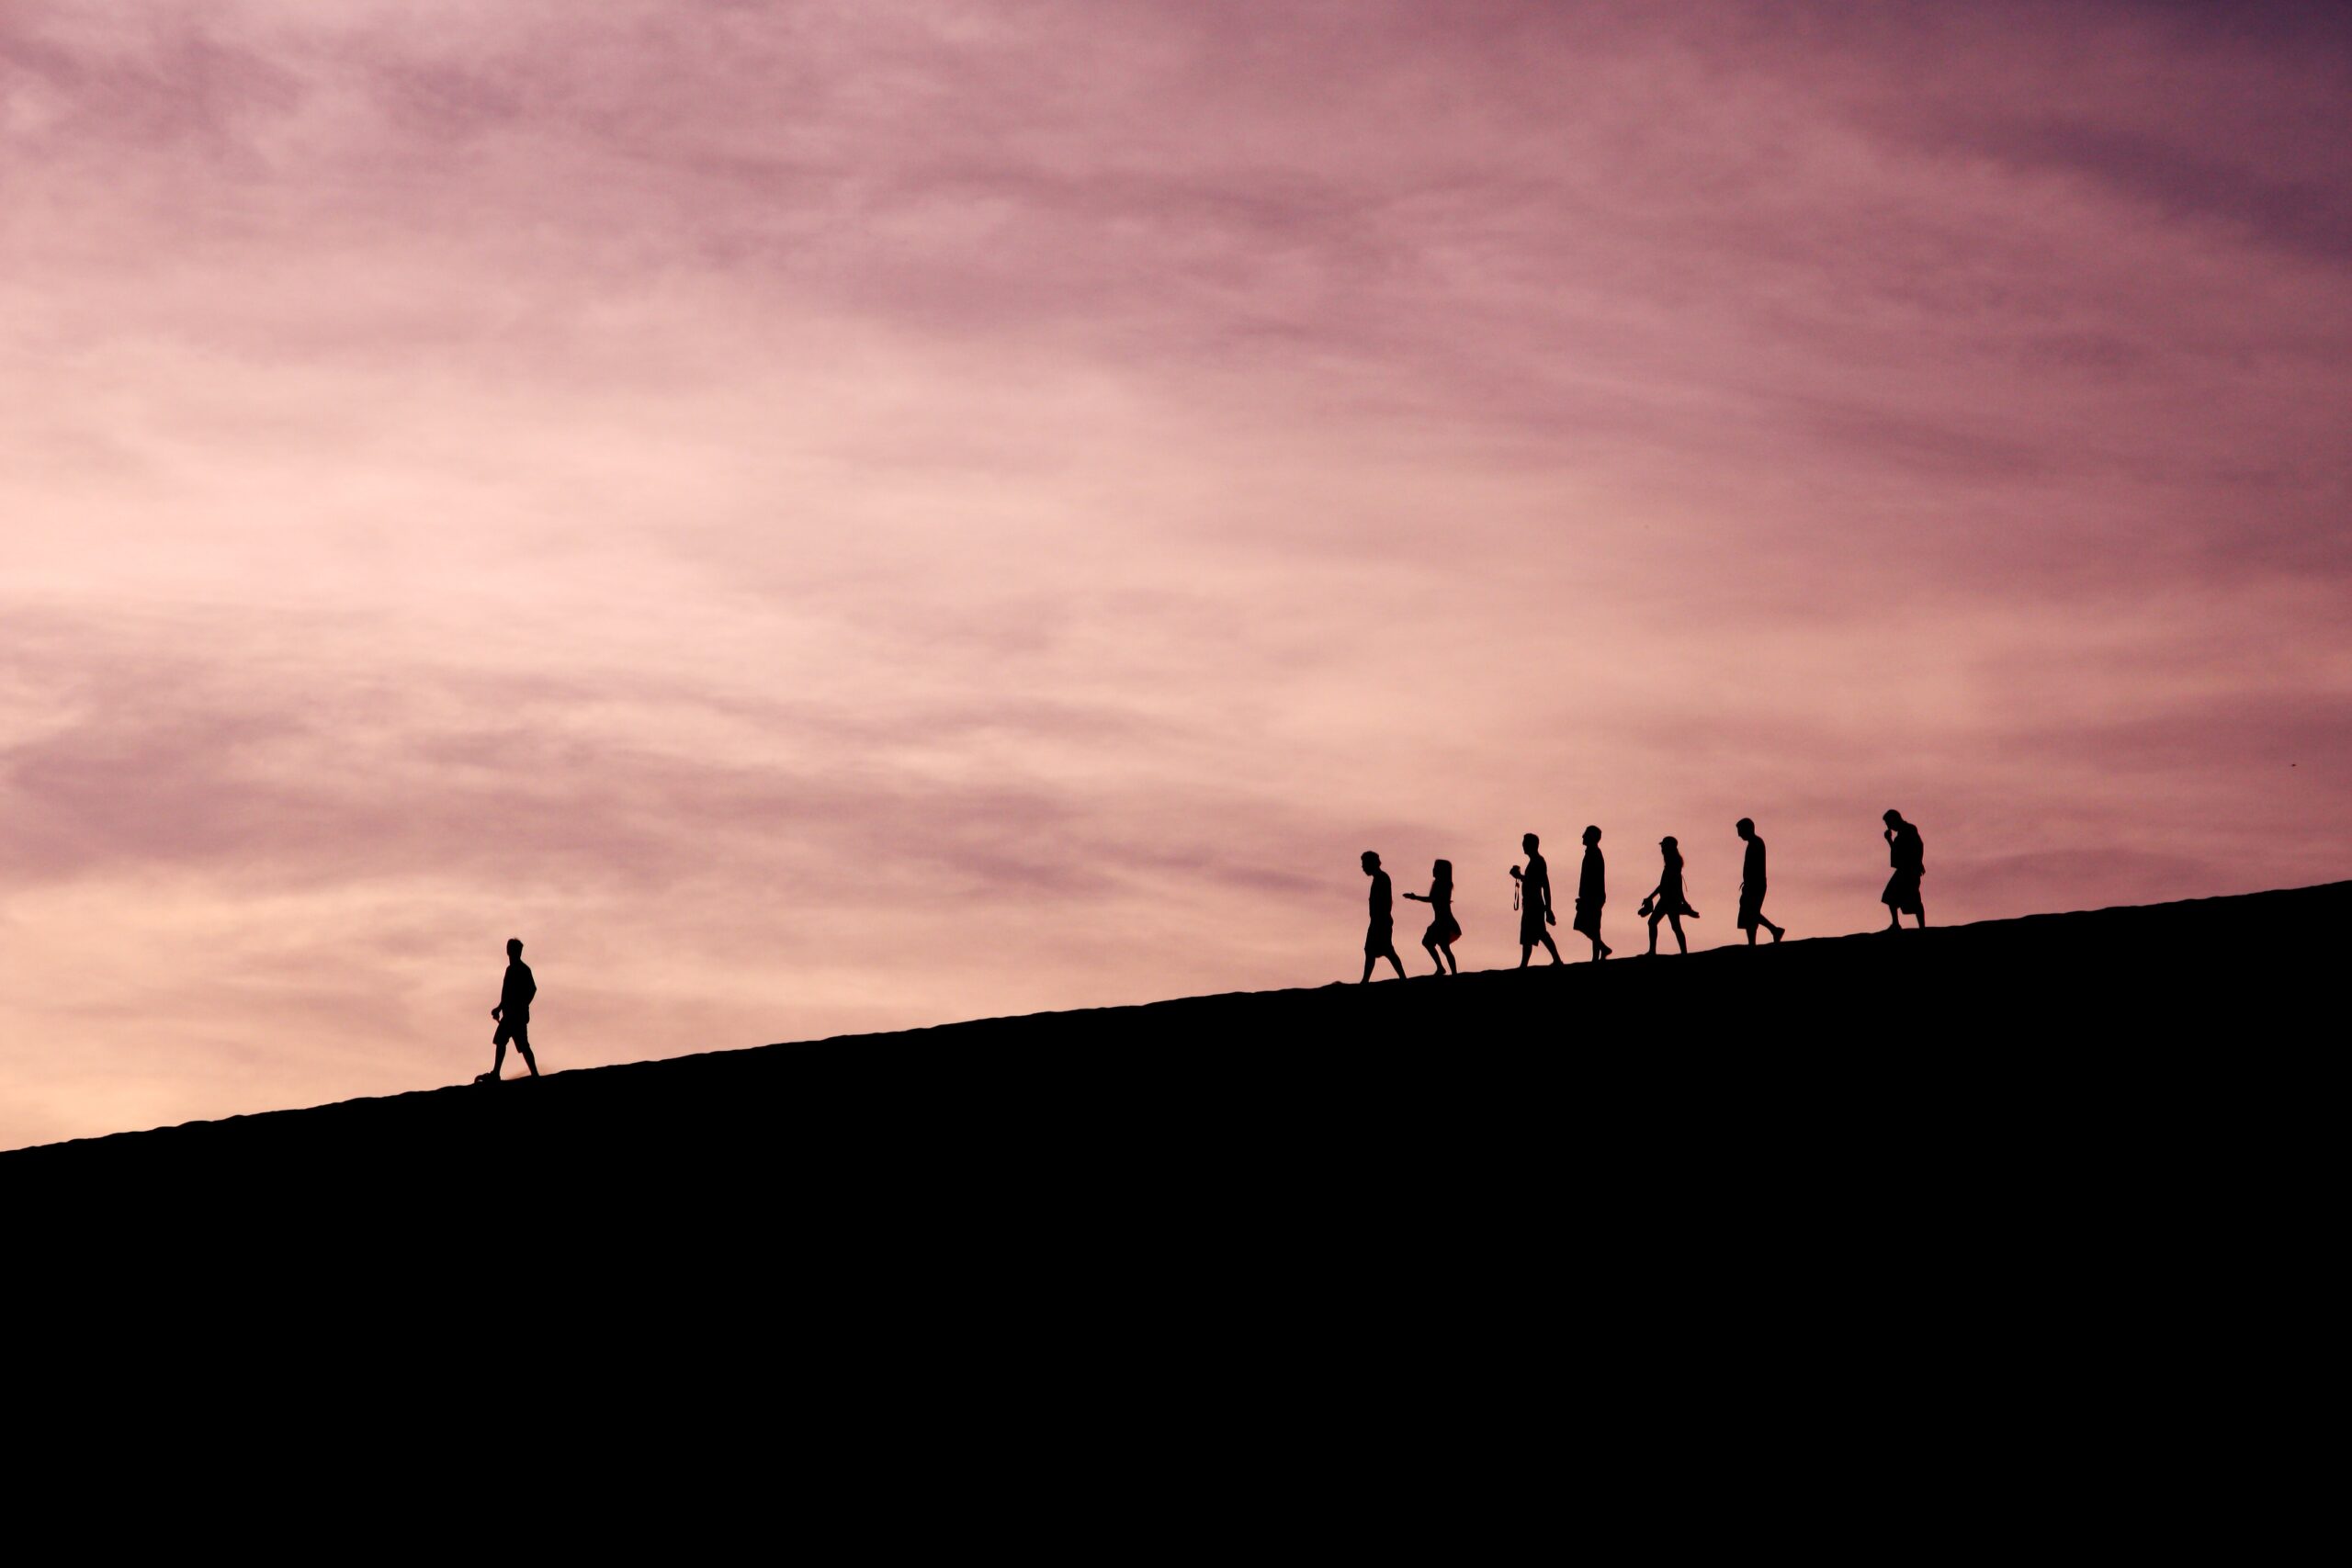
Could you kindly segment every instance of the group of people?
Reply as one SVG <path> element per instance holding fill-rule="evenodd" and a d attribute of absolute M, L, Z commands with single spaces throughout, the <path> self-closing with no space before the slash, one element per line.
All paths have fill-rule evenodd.
<path fill-rule="evenodd" d="M 1537 834 L 1522 837 L 1526 865 L 1510 867 L 1519 919 L 1520 967 L 1525 968 L 1540 945 L 1558 965 L 1563 960 L 1550 929 L 1557 925 L 1551 880 Z M 1924 874 L 1923 841 L 1917 827 L 1891 808 L 1882 816 L 1893 870 L 1881 897 L 1890 913 L 1889 931 L 1897 930 L 1905 913 L 1925 928 L 1920 880 Z M 1668 925 L 1679 953 L 1689 952 L 1682 919 L 1700 918 L 1684 889 L 1684 861 L 1675 836 L 1661 839 L 1662 869 L 1658 882 L 1636 909 L 1648 925 L 1648 956 L 1657 954 L 1659 924 Z M 1601 916 L 1607 895 L 1601 829 L 1589 825 L 1582 833 L 1583 851 L 1570 929 L 1589 939 L 1594 962 L 1608 958 L 1614 951 L 1601 937 Z M 1761 930 L 1778 943 L 1786 932 L 1762 912 L 1767 886 L 1766 847 L 1751 818 L 1741 818 L 1734 829 L 1745 845 L 1736 925 L 1753 947 Z M 1406 892 L 1404 897 L 1430 905 L 1431 919 L 1420 941 L 1441 976 L 1459 974 L 1453 948 L 1464 932 L 1453 911 L 1453 876 L 1451 860 L 1437 860 L 1428 893 Z M 1360 862 L 1371 883 L 1363 981 L 1369 982 L 1376 963 L 1385 957 L 1402 979 L 1407 974 L 1393 943 L 1392 883 L 1376 852 L 1366 850 Z"/>
<path fill-rule="evenodd" d="M 528 1021 L 537 986 L 518 939 L 510 939 L 499 1004 L 490 1010 L 495 1021 L 493 1066 L 474 1082 L 498 1083 L 510 1041 L 535 1078 L 539 1075 L 528 1036 Z M 1556 964 L 1564 962 L 1549 929 L 1557 924 L 1548 868 L 1535 833 L 1521 838 L 1526 865 L 1511 867 L 1522 967 L 1540 945 Z M 1882 895 L 1894 931 L 1905 912 L 1926 926 L 1919 886 L 1924 868 L 1922 841 L 1917 829 L 1892 808 L 1883 815 L 1893 872 Z M 1688 953 L 1681 919 L 1700 917 L 1685 895 L 1683 861 L 1676 838 L 1660 840 L 1663 864 L 1659 882 L 1640 904 L 1636 914 L 1648 921 L 1650 956 L 1656 953 L 1660 922 L 1669 925 L 1679 951 Z M 1593 960 L 1604 960 L 1615 951 L 1601 939 L 1601 916 L 1606 898 L 1606 874 L 1598 826 L 1586 827 L 1571 928 L 1589 940 Z M 1405 893 L 1404 897 L 1430 905 L 1431 919 L 1421 940 L 1440 976 L 1459 974 L 1453 948 L 1464 932 L 1453 912 L 1453 875 L 1450 860 L 1435 861 L 1428 893 Z M 1737 924 L 1753 946 L 1761 929 L 1777 943 L 1786 931 L 1762 914 L 1767 884 L 1765 843 L 1745 817 L 1735 827 L 1745 846 Z M 1361 863 L 1371 883 L 1363 978 L 1369 982 L 1377 961 L 1385 957 L 1404 978 L 1406 972 L 1393 944 L 1392 883 L 1376 852 L 1365 851 Z"/>

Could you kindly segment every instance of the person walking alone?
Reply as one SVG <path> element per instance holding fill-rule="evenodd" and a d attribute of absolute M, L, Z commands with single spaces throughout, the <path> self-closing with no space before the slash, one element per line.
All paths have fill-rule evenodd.
<path fill-rule="evenodd" d="M 537 991 L 531 969 L 522 959 L 523 942 L 511 938 L 506 944 L 508 962 L 503 978 L 500 1003 L 492 1010 L 492 1017 L 500 1023 L 492 1040 L 496 1051 L 492 1069 L 476 1077 L 475 1083 L 494 1083 L 500 1081 L 507 1043 L 511 1040 L 528 1067 L 531 1078 L 540 1077 L 527 1035 L 530 1009 Z"/>

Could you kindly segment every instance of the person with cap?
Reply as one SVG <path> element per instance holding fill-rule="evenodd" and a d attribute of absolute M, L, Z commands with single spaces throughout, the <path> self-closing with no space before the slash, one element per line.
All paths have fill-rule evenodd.
<path fill-rule="evenodd" d="M 1676 838 L 1670 835 L 1659 840 L 1664 863 L 1658 886 L 1641 903 L 1637 913 L 1647 919 L 1649 940 L 1648 955 L 1656 955 L 1657 926 L 1662 919 L 1669 922 L 1679 952 L 1687 954 L 1688 947 L 1681 923 L 1682 917 L 1699 918 L 1699 911 L 1690 905 L 1683 890 L 1684 864 Z"/>

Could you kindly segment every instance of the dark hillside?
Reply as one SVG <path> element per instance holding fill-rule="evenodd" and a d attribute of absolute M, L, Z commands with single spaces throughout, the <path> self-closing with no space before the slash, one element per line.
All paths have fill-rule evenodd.
<path fill-rule="evenodd" d="M 887 1512 L 883 1478 L 913 1472 L 969 1484 L 955 1527 L 992 1506 L 1085 1529 L 1067 1500 L 1266 1488 L 1338 1499 L 1376 1483 L 1417 1495 L 1549 1497 L 1567 1472 L 1680 1533 L 1753 1535 L 1764 1519 L 1873 1540 L 1994 1529 L 1982 1497 L 2133 1487 L 2195 1455 L 2200 1487 L 2234 1475 L 2241 1432 L 2296 1430 L 2336 1233 L 2339 1026 L 2327 1016 L 2352 883 L 2295 891 L 1548 970 L 1184 1000 L 752 1049 L 252 1116 L 0 1155 L 21 1344 L 43 1371 L 115 1391 L 91 1408 L 121 1422 L 194 1377 L 190 1412 L 276 1400 L 417 1439 L 440 1460 L 453 1421 L 527 1427 L 525 1452 L 662 1453 L 758 1493 L 753 1463 Z M 643 1478 L 617 1458 L 597 1483 L 625 1495 Z"/>
<path fill-rule="evenodd" d="M 1729 1204 L 1758 1186 L 1819 1176 L 1838 1204 L 1889 1202 L 1892 1178 L 1951 1196 L 2016 1181 L 2022 1170 L 2227 1145 L 2260 1159 L 2260 1127 L 2296 1112 L 2294 1097 L 2341 1031 L 2315 1016 L 2352 901 L 2349 883 L 2241 897 L 1533 970 L 1174 1000 L 740 1050 L 203 1122 L 0 1154 L 0 1178 L 18 1192 L 130 1183 L 161 1201 L 256 1192 L 354 1201 L 431 1190 L 519 1196 L 549 1219 L 595 1204 L 713 1207 L 1021 1203 L 1129 1216 L 1144 1204 L 1426 1201 L 1480 1191 L 1472 1215 L 1533 1202 L 1555 1213 L 1605 1212 L 1616 1198 L 1713 1186 Z"/>

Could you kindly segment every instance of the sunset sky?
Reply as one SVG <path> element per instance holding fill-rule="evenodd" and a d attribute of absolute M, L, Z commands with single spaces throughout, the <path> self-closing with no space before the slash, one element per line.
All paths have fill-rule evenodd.
<path fill-rule="evenodd" d="M 458 1081 L 486 1066 L 504 940 L 522 936 L 542 987 L 532 1035 L 550 1068 L 957 1019 L 1355 978 L 1369 847 L 1416 889 L 1437 855 L 1457 866 L 1464 968 L 1516 962 L 1508 870 L 1532 829 L 1571 884 L 1580 828 L 1604 827 L 1621 950 L 1668 832 L 1688 854 L 1697 946 L 1733 941 L 1741 814 L 1770 842 L 1773 915 L 1801 939 L 1883 925 L 1883 808 L 1921 825 L 1936 923 L 2352 877 L 2352 10 L 2328 5 L 995 4 L 229 0 L 112 6 L 19 0 L 0 7 L 0 1146 Z M 2150 964 L 2258 962 L 2258 954 L 2149 953 Z"/>

